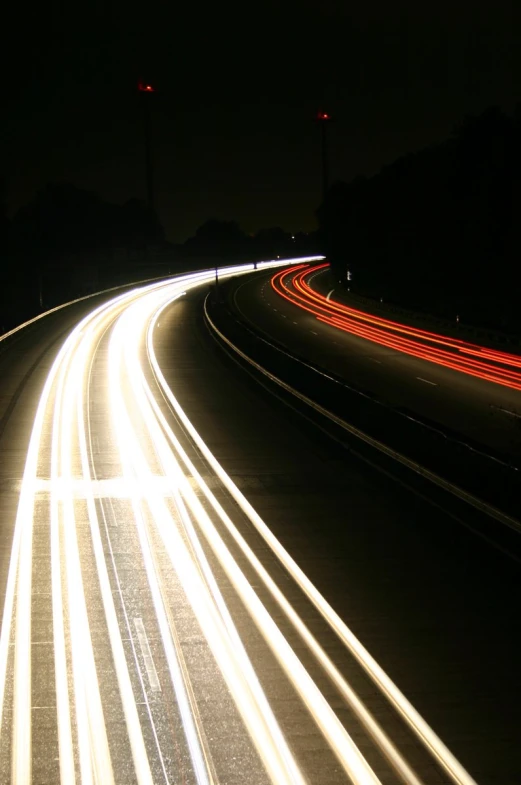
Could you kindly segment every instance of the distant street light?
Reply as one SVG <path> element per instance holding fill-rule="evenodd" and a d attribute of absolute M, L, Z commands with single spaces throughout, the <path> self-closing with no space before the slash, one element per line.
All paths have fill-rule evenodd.
<path fill-rule="evenodd" d="M 154 211 L 154 183 L 153 164 L 151 146 L 151 120 L 150 105 L 151 95 L 156 92 L 155 88 L 150 84 L 140 80 L 138 83 L 138 92 L 140 93 L 143 111 L 145 150 L 145 164 L 147 205 L 150 211 Z"/>
<path fill-rule="evenodd" d="M 316 117 L 316 121 L 321 125 L 321 146 L 322 168 L 322 198 L 324 202 L 327 193 L 329 182 L 329 165 L 327 131 L 327 127 L 332 121 L 331 115 L 323 111 L 319 111 Z"/>

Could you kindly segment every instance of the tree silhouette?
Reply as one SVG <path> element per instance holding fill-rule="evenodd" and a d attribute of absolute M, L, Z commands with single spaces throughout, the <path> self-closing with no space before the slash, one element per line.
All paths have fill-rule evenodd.
<path fill-rule="evenodd" d="M 194 237 L 188 239 L 184 245 L 184 249 L 188 254 L 221 257 L 228 256 L 234 257 L 239 254 L 250 251 L 249 239 L 236 222 L 210 218 L 197 229 Z"/>
<path fill-rule="evenodd" d="M 520 164 L 520 111 L 510 118 L 494 106 L 478 117 L 466 117 L 445 142 L 399 159 L 371 179 L 358 178 L 350 183 L 335 183 L 318 211 L 321 241 L 337 280 L 346 281 L 347 268 L 352 272 L 352 289 L 373 297 L 381 296 L 407 306 L 450 316 L 461 314 L 469 321 L 505 329 L 521 329 L 517 296 L 520 280 L 518 259 L 521 248 L 518 217 L 521 213 Z"/>
<path fill-rule="evenodd" d="M 255 246 L 259 253 L 267 258 L 273 258 L 279 255 L 282 256 L 292 254 L 294 247 L 294 242 L 291 234 L 287 232 L 280 227 L 272 227 L 259 230 L 254 237 Z"/>

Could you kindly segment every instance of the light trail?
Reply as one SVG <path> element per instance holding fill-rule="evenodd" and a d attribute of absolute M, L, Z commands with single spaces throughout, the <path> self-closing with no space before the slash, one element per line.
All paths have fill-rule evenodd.
<path fill-rule="evenodd" d="M 61 497 L 61 481 L 59 461 L 59 452 L 60 418 L 63 396 L 64 374 L 60 374 L 56 394 L 53 422 L 51 453 L 51 483 L 52 489 L 50 502 L 51 554 L 51 581 L 53 629 L 58 735 L 58 744 L 61 781 L 76 784 L 70 701 L 68 689 L 68 675 L 62 582 L 60 535 L 61 528 L 59 494 Z"/>
<path fill-rule="evenodd" d="M 52 599 L 57 741 L 50 744 L 49 755 L 58 756 L 60 785 L 119 783 L 118 750 L 106 709 L 98 663 L 109 654 L 120 701 L 109 709 L 125 727 L 135 778 L 139 785 L 185 782 L 191 785 L 218 785 L 220 778 L 213 741 L 207 735 L 198 705 L 201 698 L 177 629 L 184 615 L 193 617 L 222 681 L 222 686 L 242 721 L 245 739 L 273 785 L 306 785 L 307 772 L 263 686 L 263 673 L 254 666 L 247 638 L 242 638 L 229 602 L 229 586 L 247 618 L 247 627 L 259 633 L 285 681 L 339 765 L 339 780 L 361 785 L 379 785 L 380 777 L 321 690 L 316 677 L 325 674 L 400 780 L 408 785 L 424 785 L 420 775 L 374 717 L 294 607 L 247 541 L 189 454 L 202 456 L 219 489 L 227 492 L 270 549 L 272 555 L 318 611 L 341 642 L 370 675 L 382 696 L 402 715 L 439 767 L 458 785 L 474 785 L 470 777 L 331 608 L 236 487 L 198 433 L 167 384 L 154 351 L 155 328 L 163 310 L 190 289 L 213 281 L 214 269 L 140 287 L 99 306 L 77 325 L 56 357 L 43 389 L 30 439 L 15 529 L 0 641 L 0 710 L 5 717 L 7 677 L 14 679 L 11 783 L 29 785 L 35 752 L 31 732 L 31 661 L 37 655 L 31 646 L 31 585 L 33 525 L 48 526 L 50 542 L 49 585 Z M 107 532 L 101 533 L 97 498 L 117 487 L 119 526 L 109 533 L 116 543 L 128 530 L 133 532 L 135 568 L 145 579 L 129 614 L 125 588 Z M 95 456 L 89 449 L 93 415 L 114 443 L 118 476 L 100 490 Z M 315 665 L 312 672 L 290 645 L 287 630 L 296 632 Z M 103 610 L 105 638 L 92 634 L 93 600 Z M 142 651 L 142 666 L 136 656 L 144 628 L 158 630 Z M 274 619 L 256 586 L 265 589 L 281 611 Z M 173 606 L 167 583 L 174 574 L 182 592 Z M 220 278 L 251 271 L 251 264 L 220 270 Z M 162 671 L 151 670 L 152 644 L 161 652 Z M 37 512 L 37 493 L 49 493 L 48 512 Z M 257 574 L 253 586 L 246 576 L 245 563 Z M 140 711 L 146 689 L 155 699 Z M 189 449 L 181 443 L 178 422 L 190 442 Z M 93 366 L 103 383 L 90 384 Z M 226 592 L 221 584 L 221 573 L 227 577 Z M 132 628 L 129 618 L 143 620 Z M 154 676 L 146 688 L 146 673 Z"/>
<path fill-rule="evenodd" d="M 385 347 L 488 381 L 521 391 L 521 357 L 501 351 L 479 346 L 462 340 L 405 325 L 344 305 L 316 292 L 311 286 L 309 279 L 319 270 L 328 266 L 324 264 L 311 267 L 303 266 L 297 270 L 283 271 L 275 274 L 271 281 L 273 289 L 283 298 L 314 316 L 320 321 L 343 331 Z"/>
<path fill-rule="evenodd" d="M 175 452 L 179 457 L 189 476 L 193 478 L 204 496 L 208 501 L 268 590 L 349 705 L 403 781 L 412 785 L 420 785 L 420 781 L 338 670 L 280 590 L 235 526 L 190 459 L 173 432 L 150 393 L 151 404 Z M 181 473 L 180 482 L 181 490 L 198 519 L 207 531 L 207 518 L 201 505 L 186 478 Z M 159 312 L 149 327 L 148 342 L 149 355 L 158 380 L 165 393 L 172 401 L 172 394 L 165 381 L 155 357 L 153 346 L 153 328 Z M 241 501 L 241 494 L 228 477 L 228 482 L 233 489 L 237 501 Z M 247 503 L 245 499 L 241 506 L 245 512 L 249 512 Z M 218 537 L 215 533 L 210 531 L 209 540 Z M 195 546 L 201 553 L 200 546 L 197 541 Z M 222 540 L 217 545 L 222 548 Z M 235 645 L 242 645 L 239 640 Z M 189 522 L 190 532 L 193 528 Z"/>
<path fill-rule="evenodd" d="M 244 669 L 237 661 L 237 651 L 223 627 L 223 623 L 207 589 L 201 580 L 183 541 L 177 532 L 177 528 L 162 499 L 149 490 L 152 486 L 152 482 L 144 482 L 143 490 L 175 570 L 182 582 L 187 596 L 193 607 L 204 634 L 254 741 L 261 742 L 259 751 L 275 782 L 301 782 L 293 776 L 297 770 L 287 749 L 280 750 L 280 746 L 272 742 L 269 717 L 267 722 L 253 695 Z M 138 338 L 150 316 L 150 303 L 137 304 L 142 312 L 140 319 L 139 310 L 127 314 L 114 333 L 111 349 L 116 357 L 127 357 L 126 383 L 134 385 L 133 395 L 139 402 L 139 411 L 147 418 L 147 428 L 154 441 L 156 451 L 165 460 L 164 447 L 165 443 L 146 397 L 143 378 L 137 354 Z M 122 454 L 134 456 L 136 478 L 152 477 L 149 467 L 139 445 L 128 443 L 132 431 L 129 426 L 130 420 L 122 397 L 115 400 L 115 417 L 120 423 Z M 187 701 L 184 697 L 185 729 L 189 734 L 189 743 L 195 757 L 199 757 L 198 770 L 202 779 L 205 775 L 195 727 L 190 721 Z M 172 477 L 176 467 L 170 464 L 169 471 L 165 468 L 165 476 Z M 135 331 L 135 341 L 128 341 L 129 331 Z M 184 691 L 179 673 L 177 680 L 178 690 Z M 171 647 L 172 661 L 177 657 Z M 289 757 L 290 772 L 288 777 L 287 761 Z M 113 384 L 110 389 L 117 389 L 119 385 Z M 115 362 L 111 361 L 111 369 L 115 369 Z"/>

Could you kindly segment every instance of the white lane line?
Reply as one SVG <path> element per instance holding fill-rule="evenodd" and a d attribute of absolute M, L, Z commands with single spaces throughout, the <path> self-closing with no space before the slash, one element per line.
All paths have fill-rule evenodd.
<path fill-rule="evenodd" d="M 115 782 L 109 746 L 89 620 L 78 538 L 76 511 L 72 489 L 74 442 L 74 427 L 78 413 L 77 406 L 83 383 L 83 370 L 87 361 L 90 344 L 91 326 L 85 337 L 75 348 L 66 372 L 64 394 L 60 413 L 60 466 L 64 487 L 71 489 L 64 497 L 61 508 L 64 534 L 63 559 L 66 567 L 65 578 L 68 595 L 70 641 L 72 668 L 72 684 L 74 692 L 78 735 L 78 755 L 80 767 L 81 782 L 86 784 L 102 782 L 108 785 Z"/>
<path fill-rule="evenodd" d="M 293 324 L 297 325 L 298 323 L 295 321 L 293 321 Z"/>
<path fill-rule="evenodd" d="M 125 718 L 138 785 L 153 785 L 153 778 L 143 737 L 137 706 L 130 677 L 117 615 L 101 537 L 100 525 L 93 494 L 87 493 L 87 506 L 93 547 L 108 631 Z M 82 468 L 86 487 L 92 487 L 87 442 L 87 425 L 89 436 L 89 442 L 92 459 L 92 437 L 89 405 L 84 403 L 83 391 L 86 380 L 87 401 L 90 395 L 93 358 L 101 339 L 102 332 L 97 339 L 96 346 L 93 335 L 89 369 L 86 362 L 83 370 L 85 377 L 84 384 L 80 386 L 77 400 L 78 434 Z M 107 527 L 105 509 L 101 506 L 104 524 L 106 530 L 110 557 L 117 588 L 115 593 L 119 593 L 129 638 L 131 634 Z M 145 689 L 139 668 L 133 640 L 131 638 L 130 643 L 137 669 L 141 688 L 145 701 L 139 703 L 146 706 L 166 781 L 168 781 L 157 739 L 156 729 L 152 720 Z M 113 520 L 115 513 L 110 499 Z M 83 415 L 85 410 L 87 422 Z M 69 781 L 61 779 L 64 784 Z"/>
<path fill-rule="evenodd" d="M 208 516 L 183 478 L 182 472 L 177 479 L 187 502 L 193 504 L 193 511 L 207 541 L 242 600 L 252 618 L 291 682 L 312 714 L 314 720 L 353 782 L 377 785 L 380 781 L 325 699 L 323 695 L 250 584 Z M 238 655 L 237 647 L 229 644 L 224 634 L 222 638 L 230 653 L 223 659 L 217 648 L 222 621 L 219 617 L 211 620 L 201 604 L 203 589 L 193 584 L 193 588 L 188 584 L 185 589 L 209 643 L 212 648 L 239 709 L 269 773 L 274 782 L 295 782 L 295 777 L 287 777 L 288 765 L 297 773 L 288 753 L 283 754 L 270 740 L 271 733 L 253 696 L 249 696 L 247 675 L 239 662 L 234 669 L 228 659 L 232 655 L 235 662 Z M 194 571 L 194 563 L 182 553 L 184 546 L 174 526 L 170 525 L 154 512 L 155 518 L 169 556 L 181 580 L 192 583 L 198 574 L 188 576 L 188 571 Z M 156 446 L 169 476 L 175 477 L 175 468 L 167 463 L 172 451 L 158 439 Z M 150 499 L 148 503 L 151 509 L 162 500 Z M 246 713 L 243 701 L 251 701 L 251 710 Z M 154 425 L 151 421 L 149 433 L 153 433 Z M 239 685 L 242 679 L 246 680 L 244 686 Z M 157 435 L 164 439 L 160 430 Z"/>
<path fill-rule="evenodd" d="M 438 386 L 437 384 L 433 382 L 422 377 L 416 377 L 416 379 L 433 386 Z"/>
<path fill-rule="evenodd" d="M 197 484 L 247 558 L 287 616 L 303 637 L 335 683 L 341 691 L 382 750 L 407 785 L 421 785 L 420 781 L 402 758 L 355 694 L 344 680 L 301 620 L 235 528 L 232 521 L 225 512 L 182 448 L 150 394 L 151 403 L 176 453 L 175 465 L 179 476 L 179 486 L 177 485 L 176 470 L 168 465 L 168 475 L 172 477 L 174 497 L 180 490 L 197 521 L 201 517 L 212 525 L 181 468 L 177 453 L 192 478 L 196 480 Z M 193 547 L 211 590 L 222 607 L 220 611 L 227 628 L 230 624 L 230 634 L 233 638 L 234 647 L 244 649 L 216 583 L 188 515 L 185 524 Z M 245 651 L 242 652 L 247 666 L 251 668 Z M 150 328 L 150 340 L 152 340 L 153 322 Z M 187 512 L 183 502 L 179 508 Z M 266 700 L 261 691 L 262 700 Z M 254 683 L 260 688 L 255 678 Z"/>
<path fill-rule="evenodd" d="M 209 598 L 205 599 L 209 589 L 200 579 L 198 566 L 191 558 L 175 526 L 171 525 L 168 510 L 162 500 L 148 497 L 148 502 L 171 562 L 176 570 L 199 621 L 202 630 L 212 650 L 239 710 L 273 782 L 282 783 L 303 783 L 303 779 L 288 747 L 281 748 L 284 737 L 259 705 L 258 691 L 247 674 L 255 675 L 242 660 L 241 651 L 230 637 L 218 608 L 214 608 Z M 346 757 L 354 770 L 366 769 L 365 759 L 350 744 L 350 739 L 326 705 L 318 690 L 292 651 L 273 621 L 268 620 L 268 613 L 236 564 L 232 565 L 233 558 L 220 538 L 207 514 L 198 506 L 194 492 L 184 482 L 182 488 L 197 512 L 196 518 L 212 548 L 228 574 L 239 583 L 239 595 L 243 588 L 247 596 L 243 597 L 246 606 L 262 632 L 264 628 L 263 621 L 269 627 L 266 638 L 270 646 L 277 652 L 277 643 L 285 648 L 279 659 L 288 669 L 290 678 L 296 674 L 297 688 L 302 687 L 301 680 L 305 680 L 313 693 L 309 699 L 308 705 L 320 727 L 330 719 L 342 740 L 341 757 Z M 177 478 L 172 451 L 151 419 L 151 435 L 157 430 L 158 441 L 156 445 L 162 461 L 165 460 L 174 483 L 182 482 L 182 471 Z M 355 782 L 377 785 L 381 782 L 368 771 L 368 777 L 352 777 Z M 315 698 L 324 711 L 316 713 Z M 274 733 L 280 743 L 274 743 Z M 262 615 L 257 619 L 256 610 Z M 326 727 L 326 738 L 330 728 Z"/>
<path fill-rule="evenodd" d="M 370 357 L 366 358 L 370 361 L 374 362 L 378 364 L 381 364 L 381 361 L 375 358 Z"/>
<path fill-rule="evenodd" d="M 318 335 L 318 333 L 312 330 L 309 331 L 314 335 Z"/>
<path fill-rule="evenodd" d="M 107 305 L 101 305 L 86 317 L 67 338 L 53 364 L 47 378 L 39 401 L 28 448 L 17 512 L 5 597 L 0 636 L 0 730 L 2 725 L 4 706 L 7 663 L 13 624 L 15 624 L 15 638 L 12 735 L 11 772 L 12 781 L 20 785 L 31 782 L 32 745 L 31 732 L 31 621 L 30 616 L 32 555 L 32 537 L 35 500 L 34 496 L 40 445 L 51 392 L 62 363 L 84 325 L 89 323 Z M 0 341 L 17 331 L 43 317 L 44 313 L 0 337 Z M 122 301 L 132 296 L 127 293 L 115 299 Z M 62 762 L 67 767 L 65 751 L 59 765 L 62 771 Z M 74 783 L 69 770 L 66 774 L 68 783 Z M 57 712 L 64 708 L 58 698 Z M 52 311 L 56 311 L 65 306 L 59 306 Z M 25 577 L 29 575 L 29 587 Z"/>
<path fill-rule="evenodd" d="M 22 785 L 29 784 L 32 778 L 31 695 L 31 604 L 32 582 L 32 550 L 34 507 L 35 500 L 34 489 L 41 441 L 50 393 L 63 359 L 74 339 L 72 334 L 65 342 L 51 368 L 39 401 L 28 448 L 17 512 L 6 590 L 0 637 L 0 732 L 3 720 L 7 663 L 13 624 L 15 637 L 13 682 L 13 701 L 11 771 L 12 782 Z"/>
<path fill-rule="evenodd" d="M 326 299 L 329 301 L 332 294 L 333 294 L 334 290 L 333 288 L 328 294 Z"/>
<path fill-rule="evenodd" d="M 283 318 L 287 318 L 285 314 L 281 314 L 281 315 Z"/>
<path fill-rule="evenodd" d="M 278 540 L 222 467 L 194 427 L 168 386 L 154 355 L 150 353 L 154 371 L 162 389 L 177 415 L 208 463 L 268 545 L 314 605 L 373 681 L 444 770 L 456 785 L 476 785 L 475 781 L 466 771 L 398 688 L 319 592 Z M 211 327 L 227 345 L 251 364 L 261 368 L 232 344 L 209 319 Z M 320 407 L 309 399 L 289 387 L 293 393 L 318 411 Z M 368 437 L 357 430 L 356 435 L 367 441 Z M 394 452 L 394 457 L 404 462 L 404 457 Z M 385 448 L 380 443 L 372 442 L 380 449 Z M 321 409 L 331 419 L 335 416 Z M 266 375 L 275 380 L 274 376 L 263 370 Z M 205 315 L 208 320 L 208 314 L 205 302 Z M 284 386 L 283 382 L 277 379 L 277 383 Z M 342 426 L 350 429 L 346 422 Z"/>
<path fill-rule="evenodd" d="M 136 478 L 148 476 L 148 467 L 134 430 L 123 392 L 124 384 L 128 379 L 140 378 L 139 364 L 133 353 L 132 338 L 137 338 L 141 324 L 136 320 L 136 309 L 128 309 L 117 321 L 112 333 L 109 346 L 109 383 L 110 401 L 123 471 L 133 491 L 131 500 L 134 520 L 153 604 L 173 687 L 196 780 L 199 785 L 213 785 L 214 780 L 209 769 L 208 760 L 204 750 L 196 716 L 194 714 L 177 648 L 178 643 L 171 631 L 157 568 L 148 535 L 141 492 L 136 483 Z M 142 412 L 144 392 L 136 388 L 133 396 Z M 155 518 L 152 501 L 157 505 L 160 501 L 150 490 L 146 497 Z M 140 309 L 147 303 L 145 299 Z M 138 368 L 133 365 L 133 359 Z"/>
<path fill-rule="evenodd" d="M 514 418 L 521 419 L 521 414 L 517 412 L 503 408 L 502 406 L 498 406 L 491 403 L 490 407 L 504 414 L 514 417 Z"/>
<path fill-rule="evenodd" d="M 52 387 L 56 379 L 61 362 L 82 328 L 78 326 L 61 348 L 45 382 L 32 428 L 25 464 L 16 518 L 0 631 L 0 733 L 2 729 L 5 708 L 7 671 L 14 633 L 13 716 L 11 723 L 12 735 L 12 781 L 19 785 L 31 781 L 31 765 L 33 758 L 31 730 L 31 572 L 33 563 L 32 538 L 35 499 L 34 495 L 43 426 L 49 415 L 47 411 Z M 81 326 L 88 324 L 104 309 L 132 299 L 139 292 L 159 290 L 170 284 L 163 281 L 145 285 L 122 294 L 91 312 Z M 71 304 L 65 303 L 24 323 L 0 336 L 0 342 L 17 332 L 47 315 Z M 206 271 L 178 276 L 177 281 L 205 282 L 208 278 Z M 225 276 L 247 271 L 252 266 L 244 265 L 227 268 L 221 273 Z M 284 266 L 288 261 L 270 262 L 259 263 L 264 267 Z M 324 257 L 307 257 L 304 261 L 317 260 Z M 72 477 L 68 477 L 67 484 L 72 483 Z"/>
<path fill-rule="evenodd" d="M 133 619 L 140 646 L 148 678 L 152 691 L 162 691 L 150 648 L 149 642 L 147 637 L 142 619 L 138 617 Z"/>

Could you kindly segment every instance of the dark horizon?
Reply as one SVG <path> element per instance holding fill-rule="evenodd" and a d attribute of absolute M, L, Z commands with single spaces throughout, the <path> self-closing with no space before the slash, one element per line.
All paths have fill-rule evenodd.
<path fill-rule="evenodd" d="M 65 16 L 45 15 L 28 29 L 20 18 L 14 21 L 7 83 L 4 92 L 7 115 L 7 156 L 0 172 L 5 178 L 10 215 L 48 182 L 69 181 L 115 203 L 145 196 L 144 153 L 137 83 L 140 76 L 157 86 L 153 122 L 156 204 L 169 241 L 184 241 L 208 217 L 237 221 L 247 233 L 278 224 L 290 231 L 309 231 L 316 227 L 315 212 L 321 200 L 320 139 L 313 118 L 320 107 L 336 117 L 330 133 L 331 180 L 351 180 L 358 174 L 370 176 L 400 156 L 444 140 L 465 115 L 478 113 L 495 104 L 510 113 L 521 95 L 520 10 L 511 4 L 501 7 L 419 8 L 405 1 L 391 9 L 377 2 L 372 9 L 352 8 L 330 2 L 315 8 L 311 3 L 277 9 L 266 6 L 250 20 L 218 10 L 159 9 L 90 12 L 79 26 Z"/>

